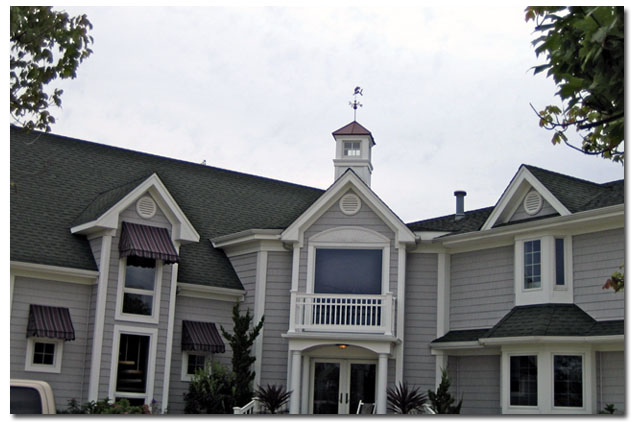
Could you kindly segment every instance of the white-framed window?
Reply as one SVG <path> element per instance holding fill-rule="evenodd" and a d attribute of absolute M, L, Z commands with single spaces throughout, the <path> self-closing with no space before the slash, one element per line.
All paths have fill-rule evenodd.
<path fill-rule="evenodd" d="M 547 234 L 517 237 L 515 241 L 514 260 L 514 280 L 516 299 L 516 305 L 522 305 L 546 303 L 573 303 L 573 294 L 572 237 L 567 235 L 551 235 Z"/>
<path fill-rule="evenodd" d="M 116 311 L 116 319 L 130 321 L 153 323 L 158 323 L 159 317 L 160 296 L 162 283 L 162 262 L 158 260 L 135 257 L 126 257 L 121 259 L 118 283 L 118 293 Z"/>
<path fill-rule="evenodd" d="M 520 407 L 525 406 L 529 407 L 538 405 L 538 367 L 536 355 L 511 355 L 509 361 L 510 372 L 509 387 L 509 403 L 512 407 L 516 406 Z"/>
<path fill-rule="evenodd" d="M 141 404 L 142 401 L 148 405 L 152 404 L 155 378 L 155 368 L 158 330 L 151 328 L 140 328 L 127 326 L 115 325 L 112 354 L 112 362 L 109 392 L 109 398 L 115 400 L 126 398 L 135 404 Z"/>
<path fill-rule="evenodd" d="M 198 369 L 203 369 L 206 367 L 207 361 L 209 361 L 211 357 L 209 353 L 188 351 L 182 351 L 182 368 L 181 379 L 184 381 L 190 381 Z"/>
<path fill-rule="evenodd" d="M 60 373 L 61 369 L 64 342 L 62 339 L 40 338 L 33 337 L 27 339 L 27 345 L 25 367 L 25 371 L 52 373 Z"/>
<path fill-rule="evenodd" d="M 343 156 L 346 157 L 360 157 L 361 155 L 361 141 L 344 141 L 343 144 Z"/>
<path fill-rule="evenodd" d="M 577 354 L 553 354 L 553 406 L 559 408 L 582 408 L 584 405 L 584 356 Z"/>

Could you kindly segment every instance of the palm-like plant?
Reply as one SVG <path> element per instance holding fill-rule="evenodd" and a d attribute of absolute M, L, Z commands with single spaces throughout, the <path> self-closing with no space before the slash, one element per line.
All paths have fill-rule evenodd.
<path fill-rule="evenodd" d="M 267 384 L 266 388 L 261 386 L 258 387 L 255 397 L 264 409 L 266 409 L 269 413 L 274 414 L 278 413 L 279 409 L 287 403 L 292 392 L 293 391 L 286 391 L 282 385 L 273 385 Z"/>
<path fill-rule="evenodd" d="M 421 412 L 425 403 L 428 401 L 428 396 L 417 387 L 414 386 L 410 387 L 402 381 L 400 384 L 387 389 L 387 401 L 389 410 L 394 413 L 406 414 L 410 413 Z"/>

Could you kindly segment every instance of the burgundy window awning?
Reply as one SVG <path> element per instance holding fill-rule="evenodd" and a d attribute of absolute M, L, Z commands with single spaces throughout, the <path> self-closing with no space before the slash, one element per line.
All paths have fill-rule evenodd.
<path fill-rule="evenodd" d="M 216 353 L 225 353 L 225 345 L 216 327 L 215 323 L 207 322 L 183 321 L 182 336 L 182 351 L 202 351 Z"/>
<path fill-rule="evenodd" d="M 75 340 L 75 333 L 68 308 L 37 305 L 30 305 L 29 316 L 27 330 L 27 337 L 41 337 L 58 339 L 62 339 L 66 341 Z"/>
<path fill-rule="evenodd" d="M 125 257 L 132 256 L 151 259 L 160 259 L 167 263 L 177 263 L 179 259 L 178 254 L 172 242 L 168 229 L 126 222 L 122 222 L 122 231 L 119 244 L 120 256 Z"/>

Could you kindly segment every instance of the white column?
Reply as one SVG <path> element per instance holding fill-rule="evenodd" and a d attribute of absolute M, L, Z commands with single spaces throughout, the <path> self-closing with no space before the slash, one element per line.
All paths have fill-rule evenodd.
<path fill-rule="evenodd" d="M 378 367 L 376 379 L 377 392 L 376 403 L 376 414 L 386 414 L 386 401 L 387 397 L 386 393 L 388 377 L 387 378 L 388 370 L 388 354 L 382 354 L 382 353 L 378 355 Z"/>
<path fill-rule="evenodd" d="M 310 360 L 309 356 L 302 356 L 302 378 L 301 397 L 301 401 L 302 405 L 300 410 L 301 414 L 309 414 L 308 410 L 309 400 L 309 394 L 310 364 Z"/>
<path fill-rule="evenodd" d="M 301 390 L 301 351 L 295 349 L 292 353 L 291 378 L 291 389 L 292 391 L 290 401 L 290 414 L 300 414 Z"/>

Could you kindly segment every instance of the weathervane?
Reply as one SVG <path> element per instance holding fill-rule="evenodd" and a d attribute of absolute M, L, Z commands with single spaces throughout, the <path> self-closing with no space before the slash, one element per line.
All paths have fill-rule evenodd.
<path fill-rule="evenodd" d="M 349 105 L 353 108 L 354 112 L 354 121 L 356 121 L 356 112 L 358 108 L 364 106 L 359 102 L 357 101 L 356 96 L 357 95 L 363 96 L 363 90 L 360 86 L 356 86 L 353 94 L 354 98 L 353 102 L 349 102 Z"/>

